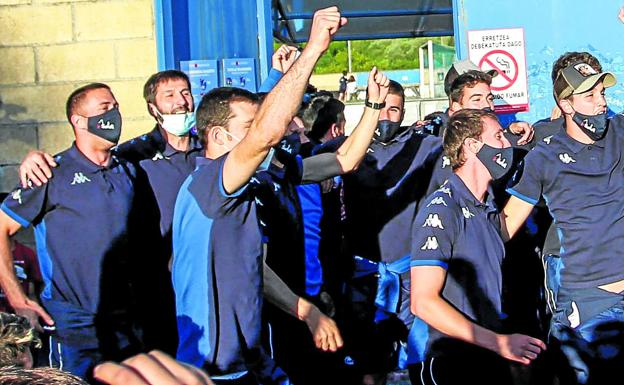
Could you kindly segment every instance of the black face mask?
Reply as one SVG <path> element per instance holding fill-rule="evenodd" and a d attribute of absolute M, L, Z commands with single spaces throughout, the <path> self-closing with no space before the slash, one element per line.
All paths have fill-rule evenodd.
<path fill-rule="evenodd" d="M 483 143 L 483 145 L 476 155 L 477 157 L 487 169 L 494 181 L 502 178 L 511 170 L 513 161 L 513 147 L 501 148 L 495 148 Z"/>
<path fill-rule="evenodd" d="M 607 112 L 593 116 L 589 115 L 585 115 L 575 111 L 572 117 L 573 121 L 579 126 L 584 133 L 594 141 L 601 140 L 604 136 L 608 127 L 608 121 Z"/>
<path fill-rule="evenodd" d="M 398 133 L 400 129 L 400 122 L 395 122 L 388 120 L 379 120 L 374 134 L 374 138 L 378 141 L 383 143 L 387 143 L 393 139 Z"/>
<path fill-rule="evenodd" d="M 88 117 L 88 124 L 87 131 L 114 144 L 118 143 L 121 134 L 122 120 L 121 115 L 118 108 L 114 108 L 102 114 L 90 117 Z"/>

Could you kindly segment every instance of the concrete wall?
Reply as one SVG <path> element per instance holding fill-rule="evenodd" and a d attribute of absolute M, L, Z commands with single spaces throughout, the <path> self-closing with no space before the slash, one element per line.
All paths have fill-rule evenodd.
<path fill-rule="evenodd" d="M 91 1 L 69 0 L 0 0 L 0 113 L 0 191 L 10 191 L 17 182 L 17 166 L 29 148 L 38 148 L 55 154 L 72 144 L 73 137 L 71 129 L 65 118 L 64 105 L 69 93 L 77 87 L 92 82 L 103 82 L 110 85 L 119 103 L 124 121 L 122 141 L 153 128 L 153 120 L 147 113 L 142 96 L 142 87 L 148 76 L 157 71 L 156 46 L 154 27 L 153 1 L 147 0 L 105 0 Z"/>

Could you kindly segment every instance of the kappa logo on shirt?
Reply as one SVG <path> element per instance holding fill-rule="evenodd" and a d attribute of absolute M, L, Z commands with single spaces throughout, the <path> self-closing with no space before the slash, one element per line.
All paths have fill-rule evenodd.
<path fill-rule="evenodd" d="M 443 156 L 442 161 L 442 168 L 444 168 L 451 165 L 450 158 L 446 157 L 448 156 Z"/>
<path fill-rule="evenodd" d="M 436 213 L 430 213 L 424 223 L 422 227 L 430 227 L 439 228 L 443 230 L 444 228 L 442 222 L 439 217 L 440 216 Z"/>
<path fill-rule="evenodd" d="M 452 195 L 449 187 L 441 187 L 438 191 L 442 192 L 442 193 L 446 194 L 450 197 L 452 197 Z"/>
<path fill-rule="evenodd" d="M 560 153 L 559 156 L 560 161 L 566 164 L 573 163 L 574 163 L 577 161 L 571 157 L 568 153 Z"/>
<path fill-rule="evenodd" d="M 277 192 L 281 189 L 280 185 L 275 182 L 273 182 L 273 187 L 275 192 Z"/>
<path fill-rule="evenodd" d="M 164 156 L 160 151 L 155 154 L 155 155 L 152 159 L 152 161 L 156 161 L 165 159 L 169 159 L 171 158 Z"/>
<path fill-rule="evenodd" d="M 18 190 L 13 191 L 11 197 L 12 195 L 12 199 L 17 200 L 20 205 L 22 204 L 22 200 L 21 195 L 22 190 L 20 189 L 16 189 Z"/>
<path fill-rule="evenodd" d="M 545 144 L 550 144 L 551 140 L 553 136 L 554 135 L 549 135 L 551 136 L 548 136 L 544 138 L 543 137 L 543 142 L 547 143 Z"/>
<path fill-rule="evenodd" d="M 435 236 L 431 236 L 433 237 L 427 237 L 427 239 L 425 243 L 421 248 L 421 250 L 435 250 L 439 247 L 437 239 Z"/>
<path fill-rule="evenodd" d="M 442 205 L 447 206 L 446 202 L 444 201 L 443 197 L 436 197 L 426 206 L 429 207 L 432 205 Z"/>
<path fill-rule="evenodd" d="M 74 173 L 74 178 L 72 182 L 71 181 L 71 185 L 82 184 L 87 182 L 91 182 L 91 180 L 85 176 L 84 175 L 82 172 L 76 172 L 78 173 Z"/>
<path fill-rule="evenodd" d="M 465 218 L 468 219 L 475 216 L 473 213 L 471 213 L 467 207 L 462 207 L 462 213 Z"/>
<path fill-rule="evenodd" d="M 567 317 L 571 327 L 576 328 L 580 323 L 580 313 L 577 305 L 576 302 L 572 301 L 571 304 L 572 309 L 572 313 Z"/>
<path fill-rule="evenodd" d="M 508 165 L 507 160 L 503 158 L 501 153 L 499 153 L 495 155 L 493 159 L 495 162 L 497 164 L 503 168 L 506 169 Z"/>

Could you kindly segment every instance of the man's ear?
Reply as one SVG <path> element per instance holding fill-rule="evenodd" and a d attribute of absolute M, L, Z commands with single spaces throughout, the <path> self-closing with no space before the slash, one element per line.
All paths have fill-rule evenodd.
<path fill-rule="evenodd" d="M 558 105 L 562 112 L 566 115 L 570 115 L 574 114 L 575 111 L 573 107 L 570 99 L 562 99 L 558 101 Z"/>
<path fill-rule="evenodd" d="M 72 114 L 70 117 L 70 121 L 72 125 L 75 129 L 87 129 L 88 123 L 88 118 L 82 116 L 77 114 Z"/>
<path fill-rule="evenodd" d="M 225 136 L 226 136 L 223 132 L 225 129 L 221 126 L 214 126 L 207 129 L 206 135 L 208 136 L 208 140 L 220 145 L 224 144 L 226 140 Z"/>
<path fill-rule="evenodd" d="M 158 120 L 159 122 L 163 120 L 162 119 L 158 113 L 158 109 L 157 108 L 153 103 L 149 103 L 148 101 L 147 106 L 149 114 Z"/>
<path fill-rule="evenodd" d="M 466 138 L 463 143 L 468 149 L 471 152 L 475 154 L 480 150 L 483 145 L 481 142 L 473 138 Z"/>
<path fill-rule="evenodd" d="M 454 101 L 452 101 L 450 105 L 450 111 L 456 112 L 461 110 L 462 109 L 463 109 L 462 105 L 458 102 Z"/>
<path fill-rule="evenodd" d="M 332 123 L 330 130 L 332 138 L 332 139 L 337 137 L 341 135 L 341 130 L 340 125 L 336 124 L 337 123 Z"/>

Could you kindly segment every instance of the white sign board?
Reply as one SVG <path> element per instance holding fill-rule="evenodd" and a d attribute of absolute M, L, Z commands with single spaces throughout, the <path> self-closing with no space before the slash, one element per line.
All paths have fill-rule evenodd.
<path fill-rule="evenodd" d="M 491 88 L 494 98 L 496 113 L 511 113 L 528 111 L 529 107 L 526 58 L 524 32 L 524 28 L 511 28 L 509 29 L 477 30 L 468 31 L 468 45 L 469 59 L 485 71 L 493 69 L 498 70 L 498 76 L 493 78 Z"/>

